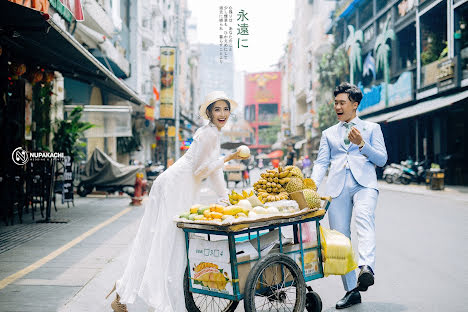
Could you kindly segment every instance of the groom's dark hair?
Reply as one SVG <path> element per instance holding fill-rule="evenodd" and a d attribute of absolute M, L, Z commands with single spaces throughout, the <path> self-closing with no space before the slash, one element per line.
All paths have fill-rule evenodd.
<path fill-rule="evenodd" d="M 334 95 L 335 97 L 339 94 L 344 93 L 348 94 L 348 98 L 353 102 L 357 102 L 359 104 L 363 97 L 363 95 L 360 89 L 355 85 L 351 84 L 347 82 L 344 82 L 337 86 L 334 91 Z"/>

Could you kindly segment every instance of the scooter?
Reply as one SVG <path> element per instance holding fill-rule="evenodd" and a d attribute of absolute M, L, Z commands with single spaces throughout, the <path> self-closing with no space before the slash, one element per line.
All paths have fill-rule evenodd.
<path fill-rule="evenodd" d="M 391 166 L 396 164 L 390 164 L 392 165 L 387 165 L 384 169 L 382 178 L 388 183 L 397 183 L 402 173 L 402 168 Z"/>

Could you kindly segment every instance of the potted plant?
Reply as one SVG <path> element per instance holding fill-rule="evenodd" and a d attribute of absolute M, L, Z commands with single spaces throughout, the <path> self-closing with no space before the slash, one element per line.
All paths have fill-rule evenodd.
<path fill-rule="evenodd" d="M 63 152 L 65 156 L 70 156 L 73 163 L 73 160 L 84 158 L 84 154 L 80 148 L 86 146 L 86 143 L 81 141 L 84 132 L 89 129 L 95 126 L 94 124 L 87 122 L 80 121 L 82 115 L 83 107 L 78 106 L 75 107 L 67 118 L 63 120 L 55 120 L 56 128 L 57 129 L 53 140 L 53 150 L 56 152 Z"/>

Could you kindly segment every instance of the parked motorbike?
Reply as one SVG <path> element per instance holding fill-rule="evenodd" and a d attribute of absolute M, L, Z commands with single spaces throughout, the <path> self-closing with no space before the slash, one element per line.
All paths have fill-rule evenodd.
<path fill-rule="evenodd" d="M 402 173 L 402 169 L 398 164 L 398 167 L 393 165 L 397 165 L 395 164 L 390 164 L 385 167 L 383 173 L 383 179 L 388 183 L 397 183 Z"/>
<path fill-rule="evenodd" d="M 83 171 L 80 176 L 80 182 L 77 188 L 77 192 L 79 196 L 84 197 L 89 194 L 94 190 L 98 191 L 102 191 L 110 193 L 119 192 L 123 192 L 133 197 L 135 191 L 134 188 L 136 177 L 136 172 L 143 172 L 143 166 L 129 165 L 129 166 L 121 164 L 115 161 L 97 147 L 91 157 L 86 163 Z"/>
<path fill-rule="evenodd" d="M 405 161 L 401 161 L 400 164 L 393 163 L 385 167 L 383 174 L 383 179 L 388 183 L 395 183 L 399 182 L 405 185 L 414 182 L 418 184 L 422 182 L 425 183 L 425 174 L 427 165 L 425 161 L 419 162 L 414 162 L 410 159 Z"/>
<path fill-rule="evenodd" d="M 408 160 L 400 162 L 403 166 L 403 172 L 400 178 L 401 183 L 404 184 L 408 184 L 412 182 L 414 182 L 419 184 L 422 183 L 420 182 L 425 183 L 426 164 L 426 161 L 416 162 L 411 161 L 413 160 Z"/>

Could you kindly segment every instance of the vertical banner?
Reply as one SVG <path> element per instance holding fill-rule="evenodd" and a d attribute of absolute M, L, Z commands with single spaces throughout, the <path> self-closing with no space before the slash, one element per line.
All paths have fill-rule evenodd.
<path fill-rule="evenodd" d="M 160 112 L 160 119 L 175 119 L 175 114 L 174 103 L 175 101 L 174 74 L 176 66 L 176 47 L 161 47 L 160 67 L 161 73 Z"/>

